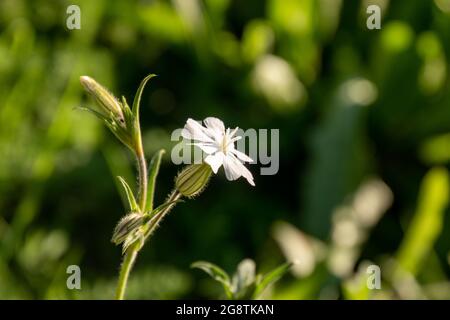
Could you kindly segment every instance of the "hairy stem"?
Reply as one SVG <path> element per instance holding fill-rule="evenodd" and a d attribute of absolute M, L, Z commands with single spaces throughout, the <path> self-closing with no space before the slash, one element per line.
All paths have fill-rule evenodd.
<path fill-rule="evenodd" d="M 147 192 L 148 183 L 147 170 L 147 165 L 145 157 L 143 150 L 141 139 L 139 137 L 139 143 L 135 151 L 138 164 L 139 184 L 139 206 L 143 211 L 144 209 L 146 204 Z"/>
<path fill-rule="evenodd" d="M 129 247 L 124 257 L 120 272 L 118 284 L 116 292 L 116 300 L 123 300 L 127 284 L 128 278 L 135 260 L 139 251 L 142 247 L 137 243 Z M 147 227 L 147 230 L 144 236 L 144 242 L 150 237 L 152 233 L 162 220 L 170 211 L 174 207 L 176 203 L 173 203 L 162 211 L 157 214 Z M 181 196 L 181 194 L 175 191 L 173 191 L 165 202 L 168 203 L 178 200 Z"/>
<path fill-rule="evenodd" d="M 116 291 L 116 300 L 123 300 L 127 284 L 128 278 L 141 246 L 137 243 L 129 247 L 124 256 L 120 271 L 118 283 Z M 135 153 L 137 160 L 138 164 L 139 184 L 139 209 L 144 210 L 146 203 L 148 182 L 147 173 L 147 166 L 142 144 L 141 133 L 139 129 L 138 138 L 138 142 L 135 149 Z"/>
<path fill-rule="evenodd" d="M 127 250 L 122 263 L 120 271 L 118 285 L 116 291 L 116 299 L 119 300 L 123 300 L 124 298 L 126 288 L 130 272 L 135 261 L 137 256 L 138 250 L 138 246 L 139 245 L 135 244 Z"/>

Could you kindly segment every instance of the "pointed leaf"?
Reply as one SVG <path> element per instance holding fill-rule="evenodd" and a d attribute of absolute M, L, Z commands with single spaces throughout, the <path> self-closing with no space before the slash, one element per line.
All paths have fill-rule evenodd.
<path fill-rule="evenodd" d="M 123 95 L 121 98 L 121 103 L 124 115 L 125 120 L 125 124 L 127 128 L 133 128 L 134 124 L 134 119 L 133 114 L 129 106 L 125 97 Z"/>
<path fill-rule="evenodd" d="M 123 128 L 119 126 L 114 122 L 110 122 L 105 120 L 105 124 L 118 140 L 124 144 L 126 146 L 132 150 L 133 150 L 133 145 L 128 134 Z"/>
<path fill-rule="evenodd" d="M 140 102 L 143 90 L 147 82 L 152 78 L 156 76 L 155 74 L 150 74 L 142 80 L 140 85 L 135 95 L 132 108 L 132 112 L 134 117 L 135 124 L 135 128 L 139 128 L 139 112 Z"/>
<path fill-rule="evenodd" d="M 150 213 L 150 217 L 153 217 L 157 215 L 162 211 L 168 207 L 180 202 L 182 202 L 185 200 L 178 199 L 176 200 L 170 201 L 163 204 L 162 204 L 155 209 Z"/>
<path fill-rule="evenodd" d="M 126 115 L 127 114 L 131 115 L 132 113 L 132 112 L 128 104 L 125 96 L 121 96 L 121 100 L 123 111 Z"/>
<path fill-rule="evenodd" d="M 233 295 L 231 290 L 231 286 L 230 279 L 227 273 L 222 269 L 218 266 L 209 262 L 205 261 L 198 261 L 191 264 L 191 268 L 197 268 L 204 271 L 205 272 L 215 280 L 221 283 L 225 291 L 228 298 L 232 299 Z"/>
<path fill-rule="evenodd" d="M 159 170 L 162 157 L 164 155 L 165 151 L 164 149 L 161 149 L 154 155 L 150 163 L 149 168 L 148 184 L 147 193 L 147 201 L 145 209 L 146 212 L 150 212 L 153 210 L 154 192 L 155 188 L 156 180 Z"/>
<path fill-rule="evenodd" d="M 77 107 L 75 108 L 84 111 L 86 111 L 91 113 L 100 119 L 106 121 L 106 122 L 110 122 L 111 120 L 103 114 L 91 108 L 87 107 Z"/>
<path fill-rule="evenodd" d="M 253 297 L 255 299 L 270 285 L 280 279 L 283 275 L 287 273 L 293 264 L 291 263 L 285 263 L 266 274 L 262 277 L 256 287 Z"/>
<path fill-rule="evenodd" d="M 144 231 L 145 237 L 146 240 L 149 237 L 158 226 L 159 222 L 160 222 L 162 217 L 158 215 L 162 212 L 162 211 L 168 207 L 180 202 L 184 201 L 179 199 L 178 200 L 174 200 L 169 202 L 167 202 L 159 206 L 151 212 L 146 215 L 145 227 Z"/>
<path fill-rule="evenodd" d="M 132 191 L 128 184 L 127 183 L 122 177 L 118 176 L 117 178 L 118 178 L 125 190 L 129 204 L 130 208 L 130 210 L 135 212 L 139 212 L 141 211 L 136 201 Z"/>

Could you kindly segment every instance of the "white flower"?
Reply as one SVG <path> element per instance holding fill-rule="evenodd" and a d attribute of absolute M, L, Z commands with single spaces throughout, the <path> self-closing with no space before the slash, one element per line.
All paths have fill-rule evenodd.
<path fill-rule="evenodd" d="M 244 166 L 242 162 L 253 162 L 252 159 L 243 153 L 235 149 L 235 142 L 243 137 L 235 136 L 238 128 L 231 130 L 229 128 L 225 129 L 223 122 L 219 118 L 209 117 L 204 120 L 205 127 L 198 122 L 192 119 L 188 119 L 181 135 L 186 139 L 197 141 L 192 144 L 197 146 L 208 155 L 204 160 L 211 168 L 214 173 L 217 173 L 218 169 L 223 165 L 226 177 L 230 181 L 235 180 L 242 176 L 253 186 L 255 186 L 251 172 Z"/>

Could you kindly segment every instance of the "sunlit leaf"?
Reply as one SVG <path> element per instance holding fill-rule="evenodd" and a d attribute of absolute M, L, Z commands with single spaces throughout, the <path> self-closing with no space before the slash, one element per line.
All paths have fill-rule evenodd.
<path fill-rule="evenodd" d="M 155 74 L 150 74 L 142 80 L 140 85 L 135 95 L 132 108 L 132 111 L 135 123 L 134 122 L 135 129 L 140 127 L 139 126 L 139 111 L 141 98 L 143 90 L 147 82 L 152 78 L 156 76 Z"/>
<path fill-rule="evenodd" d="M 197 262 L 192 263 L 191 268 L 197 268 L 204 271 L 205 272 L 209 275 L 215 280 L 221 283 L 225 291 L 228 298 L 231 299 L 232 297 L 232 293 L 230 288 L 231 286 L 230 279 L 227 273 L 222 269 L 216 265 L 209 262 L 203 261 L 197 261 Z"/>
<path fill-rule="evenodd" d="M 260 279 L 259 283 L 257 283 L 253 298 L 255 298 L 255 299 L 260 296 L 267 287 L 277 281 L 284 275 L 288 272 L 292 265 L 292 263 L 286 263 L 282 265 L 273 270 L 266 274 Z"/>
<path fill-rule="evenodd" d="M 159 170 L 162 157 L 164 155 L 165 151 L 166 150 L 162 149 L 157 152 L 154 155 L 150 163 L 149 167 L 148 182 L 147 197 L 147 201 L 145 209 L 146 212 L 150 212 L 153 210 L 153 206 L 155 187 L 156 180 Z"/>
<path fill-rule="evenodd" d="M 163 211 L 179 202 L 183 202 L 184 201 L 180 199 L 176 199 L 178 200 L 169 201 L 159 206 L 155 209 L 147 214 L 147 219 L 144 233 L 146 239 L 149 237 L 158 226 L 163 217 L 164 216 L 161 216 Z"/>
<path fill-rule="evenodd" d="M 139 212 L 141 211 L 137 203 L 133 193 L 131 189 L 127 183 L 122 177 L 118 176 L 117 178 L 118 178 L 122 185 L 126 193 L 128 202 L 130 207 L 130 210 L 134 212 Z"/>

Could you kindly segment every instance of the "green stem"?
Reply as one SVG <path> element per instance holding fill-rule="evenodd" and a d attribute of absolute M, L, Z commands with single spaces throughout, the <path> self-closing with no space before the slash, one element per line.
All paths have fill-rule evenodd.
<path fill-rule="evenodd" d="M 127 284 L 128 278 L 135 260 L 139 251 L 142 247 L 137 243 L 129 247 L 124 257 L 120 272 L 118 284 L 116 292 L 116 300 L 123 300 Z M 155 220 L 153 218 L 151 225 L 147 226 L 147 231 L 144 236 L 144 243 L 150 237 L 152 233 L 162 220 L 170 211 L 175 205 L 174 203 L 159 213 Z M 166 202 L 167 203 L 174 201 L 180 198 L 181 194 L 175 191 L 174 190 L 168 198 Z"/>
<path fill-rule="evenodd" d="M 134 245 L 128 249 L 124 257 L 121 267 L 118 284 L 116 291 L 116 299 L 119 300 L 123 300 L 124 298 L 126 288 L 130 272 L 135 261 L 137 256 L 138 250 L 138 245 Z"/>
<path fill-rule="evenodd" d="M 138 140 L 140 141 L 136 150 L 136 155 L 138 163 L 139 185 L 139 206 L 143 211 L 145 208 L 147 195 L 148 181 L 147 165 L 145 157 L 143 150 L 141 139 Z"/>
<path fill-rule="evenodd" d="M 118 283 L 116 291 L 116 300 L 123 300 L 127 284 L 128 278 L 141 246 L 139 244 L 135 244 L 128 248 L 128 249 L 124 256 L 120 271 Z M 143 150 L 141 134 L 139 129 L 138 140 L 136 147 L 135 152 L 138 164 L 139 184 L 139 206 L 142 211 L 145 208 L 146 202 L 148 182 L 147 175 L 147 166 Z"/>

